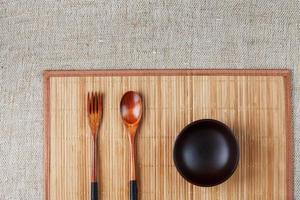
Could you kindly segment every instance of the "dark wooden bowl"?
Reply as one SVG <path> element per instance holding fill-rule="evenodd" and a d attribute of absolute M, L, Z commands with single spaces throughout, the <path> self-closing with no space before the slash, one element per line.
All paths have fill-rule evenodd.
<path fill-rule="evenodd" d="M 237 141 L 229 127 L 219 121 L 211 119 L 204 119 L 195 121 L 186 126 L 181 132 L 176 139 L 173 151 L 173 157 L 175 165 L 179 173 L 189 182 L 195 185 L 207 187 L 217 185 L 227 180 L 234 172 L 237 167 L 239 160 L 239 147 Z"/>

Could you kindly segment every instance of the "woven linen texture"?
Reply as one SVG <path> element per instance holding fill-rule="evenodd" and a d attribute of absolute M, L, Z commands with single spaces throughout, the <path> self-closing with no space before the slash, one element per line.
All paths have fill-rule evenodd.
<path fill-rule="evenodd" d="M 299 1 L 294 0 L 284 1 L 260 1 L 178 0 L 157 1 L 153 0 L 121 0 L 115 1 L 93 0 L 38 0 L 0 0 L 0 187 L 0 200 L 21 199 L 43 199 L 43 140 L 43 124 L 42 71 L 46 69 L 100 69 L 153 68 L 281 68 L 293 69 L 294 152 L 295 184 L 294 194 L 296 199 L 300 199 L 300 59 L 300 11 Z"/>

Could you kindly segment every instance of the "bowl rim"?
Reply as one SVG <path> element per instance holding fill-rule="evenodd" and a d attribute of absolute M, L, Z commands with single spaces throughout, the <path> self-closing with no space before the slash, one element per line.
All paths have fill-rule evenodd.
<path fill-rule="evenodd" d="M 237 169 L 240 158 L 240 148 L 237 139 L 233 133 L 233 131 L 224 123 L 220 121 L 215 119 L 205 118 L 206 119 L 201 119 L 191 122 L 183 128 L 177 136 L 176 135 L 175 141 L 173 147 L 173 161 L 177 170 L 179 173 L 185 180 L 194 185 L 202 187 L 210 187 L 218 185 L 226 181 L 233 175 L 236 170 Z M 227 174 L 229 175 L 224 178 L 213 184 L 200 184 L 196 182 L 193 181 L 185 175 L 183 174 L 182 170 L 179 169 L 177 165 L 179 163 L 176 161 L 175 154 L 175 147 L 180 137 L 184 134 L 185 130 L 192 126 L 196 124 L 202 123 L 204 122 L 210 122 L 215 123 L 222 126 L 223 127 L 233 136 L 237 149 L 235 162 L 234 166 L 231 171 L 231 172 Z"/>

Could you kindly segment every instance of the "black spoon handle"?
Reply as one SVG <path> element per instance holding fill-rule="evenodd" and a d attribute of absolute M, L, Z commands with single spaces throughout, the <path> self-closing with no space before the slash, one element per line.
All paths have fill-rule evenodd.
<path fill-rule="evenodd" d="M 138 200 L 137 185 L 137 184 L 136 180 L 131 180 L 130 183 L 130 200 Z"/>
<path fill-rule="evenodd" d="M 92 182 L 91 185 L 91 200 L 98 200 L 98 191 L 97 182 Z"/>

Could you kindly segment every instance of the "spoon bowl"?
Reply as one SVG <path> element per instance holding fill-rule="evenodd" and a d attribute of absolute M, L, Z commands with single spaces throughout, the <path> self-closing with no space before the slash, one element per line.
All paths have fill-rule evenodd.
<path fill-rule="evenodd" d="M 132 91 L 127 91 L 123 96 L 121 100 L 120 107 L 121 116 L 123 120 L 123 121 L 127 127 L 130 126 L 134 126 L 134 125 L 139 123 L 142 115 L 142 99 L 140 95 L 136 92 Z"/>

